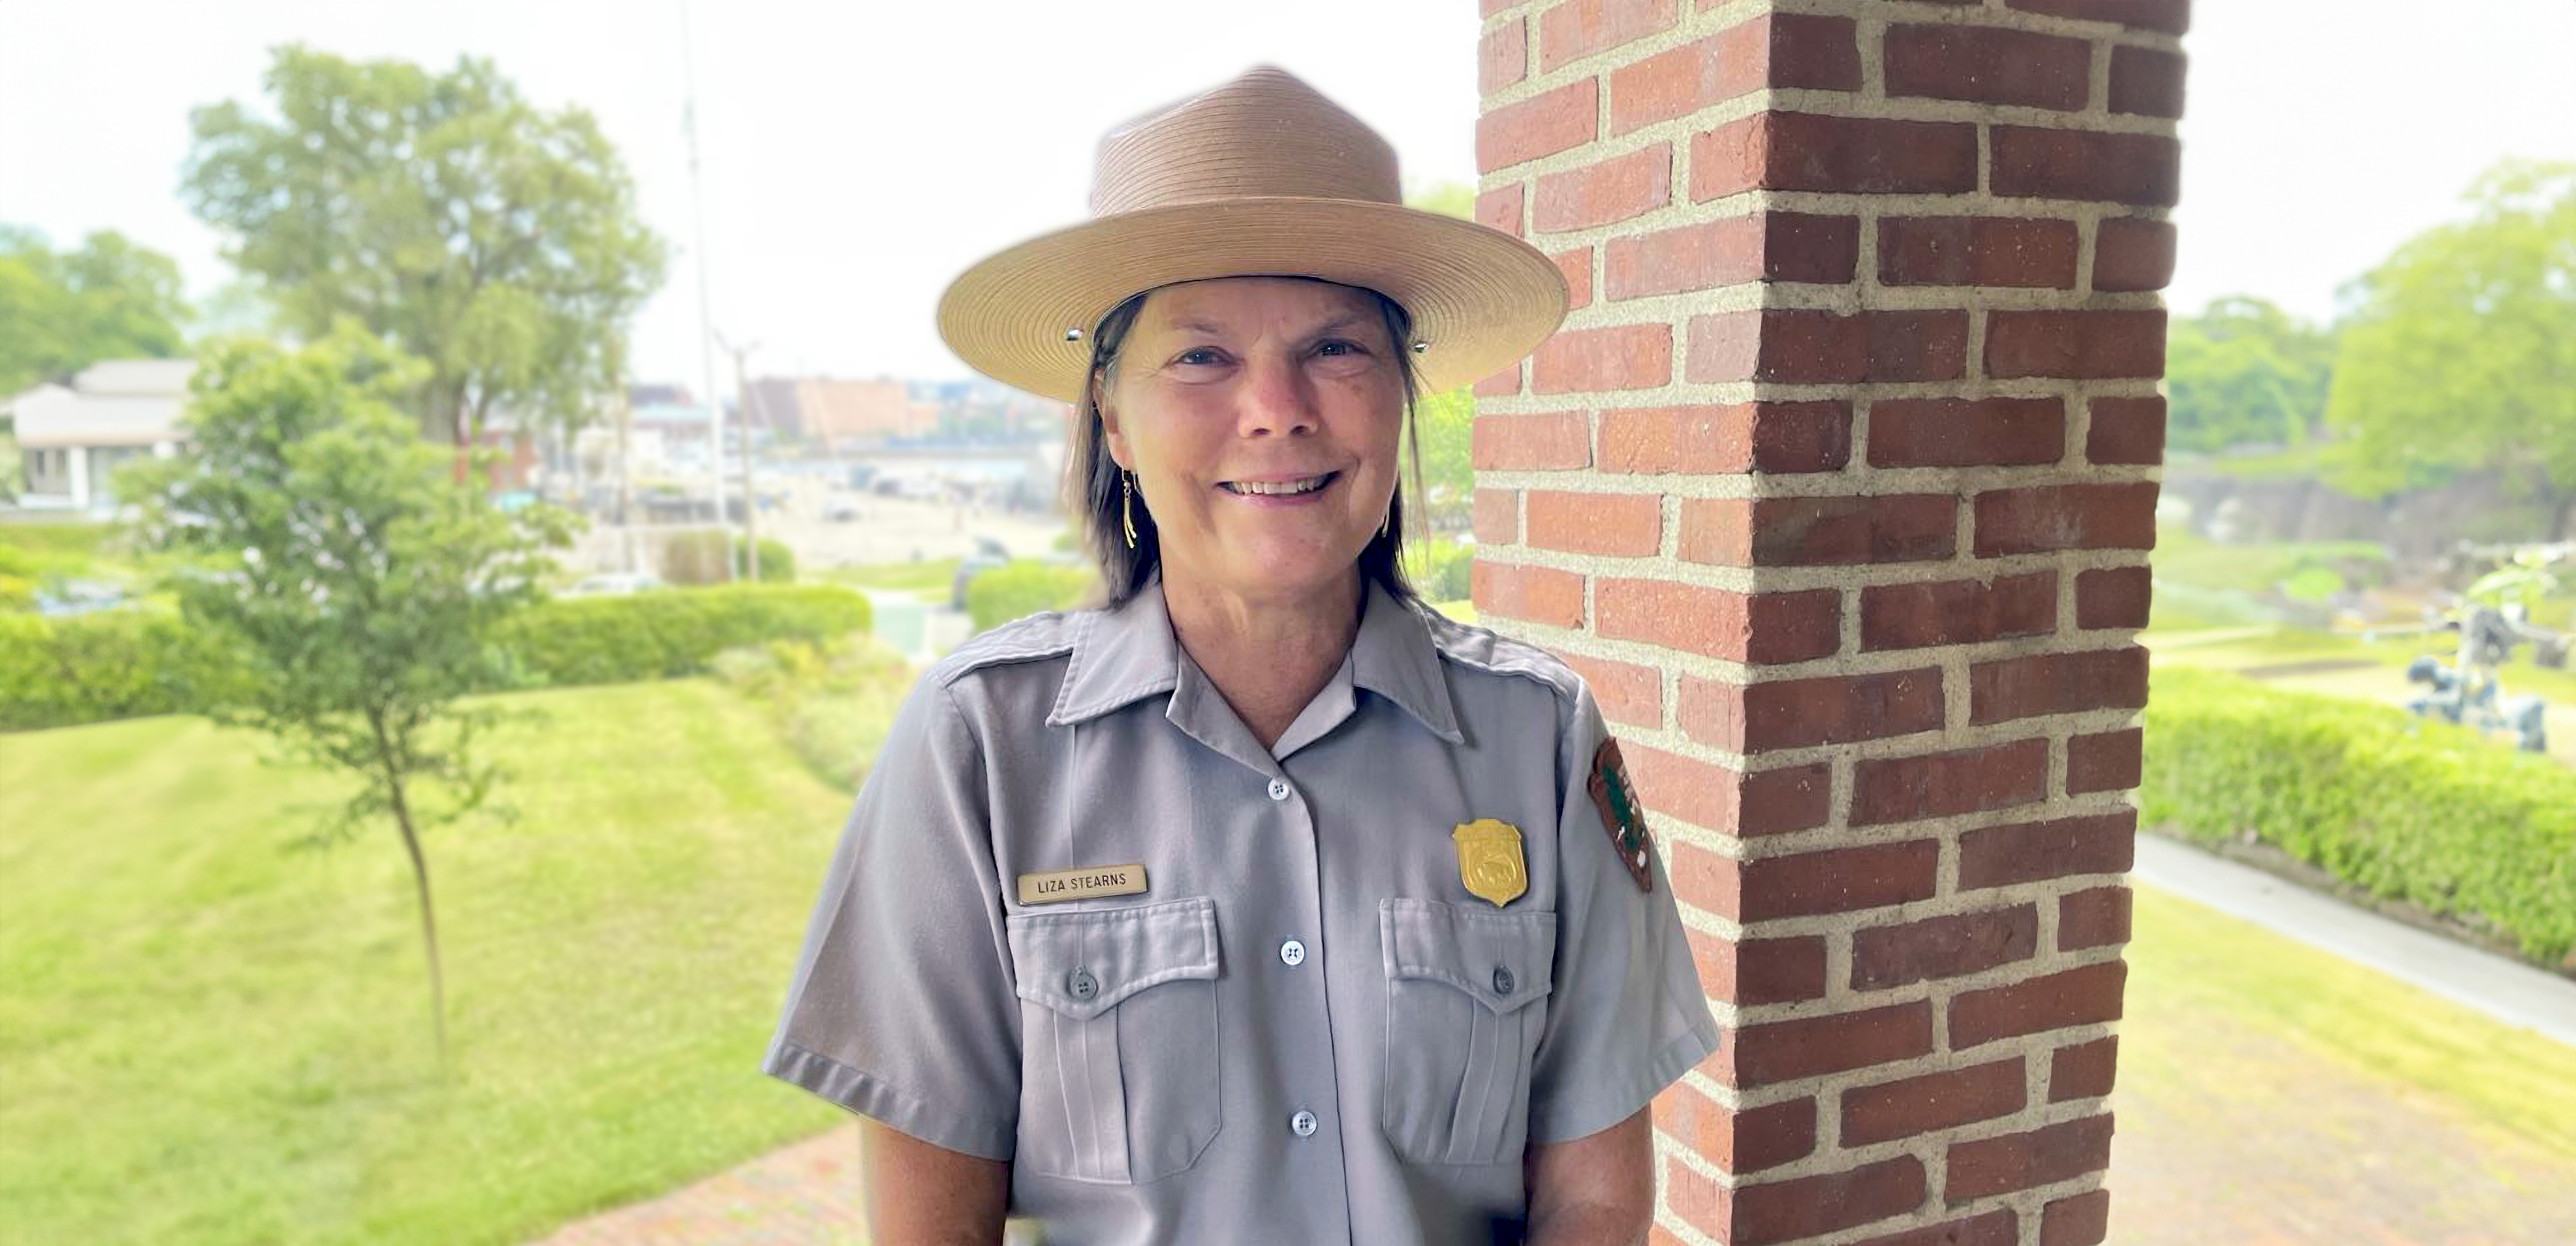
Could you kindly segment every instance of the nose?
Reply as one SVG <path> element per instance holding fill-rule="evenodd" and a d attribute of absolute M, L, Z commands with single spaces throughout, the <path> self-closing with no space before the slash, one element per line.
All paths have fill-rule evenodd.
<path fill-rule="evenodd" d="M 1294 360 L 1267 354 L 1255 357 L 1246 370 L 1238 399 L 1238 435 L 1249 438 L 1276 435 L 1305 435 L 1314 433 L 1318 426 L 1316 395 L 1310 379 Z"/>

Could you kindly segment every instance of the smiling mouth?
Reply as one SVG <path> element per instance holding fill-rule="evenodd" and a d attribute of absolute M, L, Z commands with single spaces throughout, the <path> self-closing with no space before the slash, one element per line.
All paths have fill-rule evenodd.
<path fill-rule="evenodd" d="M 1280 481 L 1234 481 L 1222 482 L 1219 487 L 1240 496 L 1291 496 L 1313 492 L 1321 489 L 1338 477 L 1339 472 L 1328 472 L 1316 476 Z"/>

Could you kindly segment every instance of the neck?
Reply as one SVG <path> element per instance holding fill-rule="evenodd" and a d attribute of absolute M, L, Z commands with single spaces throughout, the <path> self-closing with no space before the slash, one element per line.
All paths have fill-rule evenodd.
<path fill-rule="evenodd" d="M 1356 637 L 1366 590 L 1358 569 L 1320 588 L 1281 595 L 1250 596 L 1173 573 L 1167 564 L 1164 583 L 1166 606 L 1177 641 L 1265 748 L 1271 747 L 1343 663 Z"/>

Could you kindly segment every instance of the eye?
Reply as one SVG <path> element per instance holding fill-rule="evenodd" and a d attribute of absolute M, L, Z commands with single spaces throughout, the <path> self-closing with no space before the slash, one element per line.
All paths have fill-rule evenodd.
<path fill-rule="evenodd" d="M 1218 364 L 1223 361 L 1222 355 L 1212 348 L 1201 347 L 1188 349 L 1176 357 L 1173 362 L 1180 365 L 1203 366 Z"/>
<path fill-rule="evenodd" d="M 1345 339 L 1328 339 L 1318 344 L 1316 348 L 1318 354 L 1328 356 L 1346 356 L 1367 354 L 1365 348 L 1355 342 Z"/>

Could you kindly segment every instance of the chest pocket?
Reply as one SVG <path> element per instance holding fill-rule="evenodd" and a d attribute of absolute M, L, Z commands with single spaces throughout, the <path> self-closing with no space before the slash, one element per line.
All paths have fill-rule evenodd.
<path fill-rule="evenodd" d="M 1415 1162 L 1442 1164 L 1517 1163 L 1526 1144 L 1531 1064 L 1546 1018 L 1556 937 L 1556 914 L 1542 911 L 1480 912 L 1433 901 L 1393 899 L 1381 903 L 1381 930 L 1388 995 L 1385 1066 L 1381 1089 L 1381 1127 L 1398 1153 Z"/>
<path fill-rule="evenodd" d="M 1021 1004 L 1022 1071 L 1016 1164 L 1042 1175 L 1099 1183 L 1126 1184 L 1170 1175 L 1192 1166 L 1220 1127 L 1216 981 L 1220 966 L 1213 900 L 1194 898 L 1120 909 L 1008 915 L 1006 923 Z"/>

